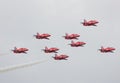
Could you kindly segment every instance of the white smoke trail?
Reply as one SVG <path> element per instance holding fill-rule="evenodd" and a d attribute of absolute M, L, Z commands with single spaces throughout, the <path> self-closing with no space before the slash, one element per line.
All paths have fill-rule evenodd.
<path fill-rule="evenodd" d="M 7 67 L 0 68 L 0 73 L 3 72 L 5 72 L 13 70 L 22 68 L 27 67 L 28 67 L 41 63 L 48 61 L 48 58 L 47 60 L 43 60 L 43 61 L 40 60 L 32 62 L 22 64 L 14 65 Z"/>

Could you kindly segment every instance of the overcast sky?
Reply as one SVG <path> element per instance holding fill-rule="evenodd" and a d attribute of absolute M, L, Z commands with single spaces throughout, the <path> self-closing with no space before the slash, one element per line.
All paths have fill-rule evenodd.
<path fill-rule="evenodd" d="M 9 66 L 14 65 L 28 63 L 32 61 L 49 59 L 48 61 L 33 66 L 6 72 L 0 74 L 0 83 L 120 83 L 120 36 L 119 38 L 120 32 L 120 9 L 119 11 L 120 5 L 120 1 L 118 0 L 61 0 L 0 0 L 0 55 L 1 53 L 0 60 L 0 68 Z M 76 33 L 81 35 L 78 41 L 83 41 L 87 44 L 83 47 L 73 48 L 69 46 L 70 40 L 65 40 L 62 36 L 66 33 Z M 52 47 L 56 47 L 60 48 L 58 55 L 59 54 L 66 54 L 69 56 L 68 60 L 62 61 L 56 61 L 51 58 L 51 56 L 54 56 L 54 53 L 50 54 L 45 54 L 42 50 L 45 46 Z M 99 21 L 98 27 L 85 27 L 80 24 L 84 19 L 89 20 L 94 19 Z M 14 46 L 19 47 L 24 47 L 29 48 L 28 54 L 15 54 L 10 51 Z M 38 32 L 41 33 L 48 33 L 52 35 L 49 40 L 37 40 L 32 36 Z M 117 48 L 114 53 L 101 53 L 97 50 L 102 46 L 106 47 L 108 46 Z"/>

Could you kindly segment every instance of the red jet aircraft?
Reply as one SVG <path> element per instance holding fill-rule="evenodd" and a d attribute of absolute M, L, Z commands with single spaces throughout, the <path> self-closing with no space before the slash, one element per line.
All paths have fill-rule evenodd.
<path fill-rule="evenodd" d="M 25 52 L 29 50 L 26 48 L 18 48 L 14 47 L 14 50 L 11 50 L 15 53 L 25 53 L 26 54 L 28 52 Z"/>
<path fill-rule="evenodd" d="M 84 19 L 84 22 L 81 23 L 85 26 L 98 26 L 95 24 L 100 23 L 98 21 L 94 20 L 92 20 L 88 21 Z"/>
<path fill-rule="evenodd" d="M 52 57 L 56 60 L 68 60 L 66 58 L 70 57 L 68 56 L 63 54 L 59 55 L 55 54 L 55 57 Z"/>
<path fill-rule="evenodd" d="M 46 48 L 42 50 L 46 53 L 57 53 L 57 52 L 59 49 L 55 47 L 50 48 L 46 47 L 44 47 Z"/>
<path fill-rule="evenodd" d="M 105 53 L 109 52 L 113 53 L 113 49 L 114 50 L 116 49 L 112 47 L 103 48 L 105 47 L 101 46 L 101 49 L 98 49 L 103 53 Z"/>
<path fill-rule="evenodd" d="M 77 47 L 82 46 L 86 44 L 85 42 L 81 42 L 79 41 L 77 42 L 71 41 L 71 44 L 68 45 L 71 45 L 73 47 Z"/>
<path fill-rule="evenodd" d="M 38 32 L 37 35 L 33 35 L 37 38 L 35 39 L 48 39 L 49 41 L 49 38 L 47 38 L 51 36 L 51 35 L 47 33 L 39 34 Z"/>
<path fill-rule="evenodd" d="M 66 39 L 78 39 L 79 36 L 80 38 L 80 35 L 78 34 L 69 34 L 67 32 L 65 36 L 62 36 Z"/>

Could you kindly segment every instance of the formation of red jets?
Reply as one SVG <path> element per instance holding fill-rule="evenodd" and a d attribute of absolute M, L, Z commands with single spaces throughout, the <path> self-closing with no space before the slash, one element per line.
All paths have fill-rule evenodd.
<path fill-rule="evenodd" d="M 67 40 L 71 40 L 71 43 L 67 45 L 70 45 L 72 47 L 83 47 L 86 43 L 82 41 L 73 41 L 73 39 L 78 40 L 78 37 L 80 37 L 80 34 L 70 34 L 66 33 L 65 36 L 62 36 Z M 95 24 L 100 23 L 98 21 L 94 20 L 88 20 L 90 21 L 84 20 L 84 22 L 80 22 L 84 25 L 82 26 L 98 26 Z M 49 40 L 49 38 L 51 35 L 47 33 L 42 33 L 44 34 L 37 33 L 37 34 L 33 36 L 37 39 L 45 39 Z M 46 45 L 45 49 L 41 49 L 46 53 L 59 53 L 56 51 L 59 51 L 59 48 L 54 47 L 48 48 Z M 108 47 L 104 48 L 102 45 L 101 48 L 98 50 L 103 53 L 111 52 L 114 53 L 112 52 L 116 49 L 112 47 Z M 55 54 L 55 56 L 53 58 L 56 60 L 68 60 L 66 59 L 70 56 L 64 54 L 60 54 L 60 55 Z M 14 50 L 11 50 L 15 53 L 25 53 L 26 54 L 29 49 L 27 48 L 18 48 L 14 47 Z"/>

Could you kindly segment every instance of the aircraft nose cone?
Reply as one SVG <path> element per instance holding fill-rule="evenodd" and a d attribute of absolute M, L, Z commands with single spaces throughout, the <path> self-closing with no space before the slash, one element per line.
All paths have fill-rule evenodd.
<path fill-rule="evenodd" d="M 67 59 L 69 56 L 66 56 Z"/>
<path fill-rule="evenodd" d="M 55 50 L 60 50 L 58 48 Z"/>
<path fill-rule="evenodd" d="M 51 36 L 49 33 L 48 36 Z"/>
<path fill-rule="evenodd" d="M 76 34 L 76 36 L 81 36 L 78 34 Z"/>
<path fill-rule="evenodd" d="M 26 49 L 27 52 L 29 49 Z"/>
<path fill-rule="evenodd" d="M 99 23 L 97 20 L 96 23 Z"/>
<path fill-rule="evenodd" d="M 115 50 L 115 48 L 112 49 Z"/>
<path fill-rule="evenodd" d="M 83 44 L 86 44 L 84 41 Z"/>
<path fill-rule="evenodd" d="M 81 42 L 82 46 L 83 45 L 87 44 L 85 42 Z"/>

